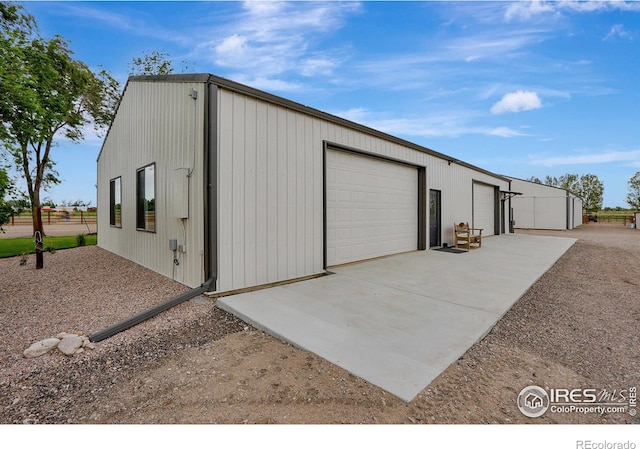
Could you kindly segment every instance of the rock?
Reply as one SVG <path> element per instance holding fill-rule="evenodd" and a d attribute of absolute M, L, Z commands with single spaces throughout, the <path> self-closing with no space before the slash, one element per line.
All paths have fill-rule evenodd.
<path fill-rule="evenodd" d="M 82 346 L 83 342 L 82 338 L 77 335 L 70 334 L 66 336 L 59 342 L 58 347 L 59 350 L 66 355 L 72 355 Z"/>
<path fill-rule="evenodd" d="M 52 349 L 58 346 L 61 340 L 56 338 L 49 338 L 40 341 L 33 344 L 23 352 L 24 356 L 28 358 L 32 358 L 37 357 L 44 354 L 48 352 Z"/>
<path fill-rule="evenodd" d="M 93 343 L 88 340 L 85 340 L 83 344 L 83 348 L 89 349 L 93 350 L 96 347 L 94 343 Z"/>

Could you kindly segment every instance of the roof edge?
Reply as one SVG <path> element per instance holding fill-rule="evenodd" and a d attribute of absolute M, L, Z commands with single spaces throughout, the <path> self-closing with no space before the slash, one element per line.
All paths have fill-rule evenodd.
<path fill-rule="evenodd" d="M 533 181 L 523 179 L 511 176 L 504 176 L 507 178 L 516 181 L 526 182 L 531 184 L 538 185 L 546 187 L 551 188 L 562 190 L 571 194 L 581 199 L 583 198 L 579 196 L 579 195 L 572 191 L 558 186 L 553 186 L 542 183 L 538 183 Z"/>
<path fill-rule="evenodd" d="M 127 83 L 132 82 L 199 82 L 213 84 L 219 87 L 253 97 L 271 103 L 278 105 L 340 125 L 401 145 L 446 161 L 455 163 L 462 166 L 482 173 L 509 183 L 510 178 L 504 176 L 465 162 L 458 159 L 404 139 L 372 128 L 293 101 L 219 76 L 207 73 L 195 73 L 190 74 L 148 75 L 129 76 Z"/>

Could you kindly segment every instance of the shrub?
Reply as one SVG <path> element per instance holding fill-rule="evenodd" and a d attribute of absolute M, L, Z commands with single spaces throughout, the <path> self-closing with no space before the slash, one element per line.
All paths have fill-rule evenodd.
<path fill-rule="evenodd" d="M 27 251 L 23 251 L 20 256 L 20 266 L 24 266 L 27 264 L 28 260 L 29 253 Z"/>
<path fill-rule="evenodd" d="M 76 240 L 77 246 L 86 246 L 86 238 L 84 234 L 80 234 L 76 236 Z"/>

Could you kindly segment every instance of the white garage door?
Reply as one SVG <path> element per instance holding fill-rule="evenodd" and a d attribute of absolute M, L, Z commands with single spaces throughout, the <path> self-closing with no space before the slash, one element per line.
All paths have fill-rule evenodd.
<path fill-rule="evenodd" d="M 494 235 L 495 227 L 495 194 L 494 188 L 495 187 L 479 183 L 473 183 L 473 212 L 474 218 L 473 223 L 473 227 L 483 229 L 482 235 Z"/>
<path fill-rule="evenodd" d="M 418 217 L 417 209 L 418 199 L 418 172 L 416 168 L 361 155 L 341 151 L 327 150 L 326 155 L 326 187 L 327 265 L 329 266 L 417 249 Z"/>

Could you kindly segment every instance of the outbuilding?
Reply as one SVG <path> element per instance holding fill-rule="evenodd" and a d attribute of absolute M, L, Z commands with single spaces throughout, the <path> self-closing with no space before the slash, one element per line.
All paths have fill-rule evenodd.
<path fill-rule="evenodd" d="M 568 190 L 510 177 L 512 189 L 520 193 L 512 198 L 513 216 L 513 227 L 524 229 L 570 230 L 581 225 L 583 212 L 582 199 Z"/>
<path fill-rule="evenodd" d="M 504 233 L 508 225 L 510 179 L 388 134 L 211 74 L 130 77 L 98 158 L 98 245 L 191 287 L 206 285 L 210 291 L 229 291 L 321 274 L 332 266 L 409 251 L 424 250 L 453 243 L 453 223 L 467 222 L 486 236 Z"/>

